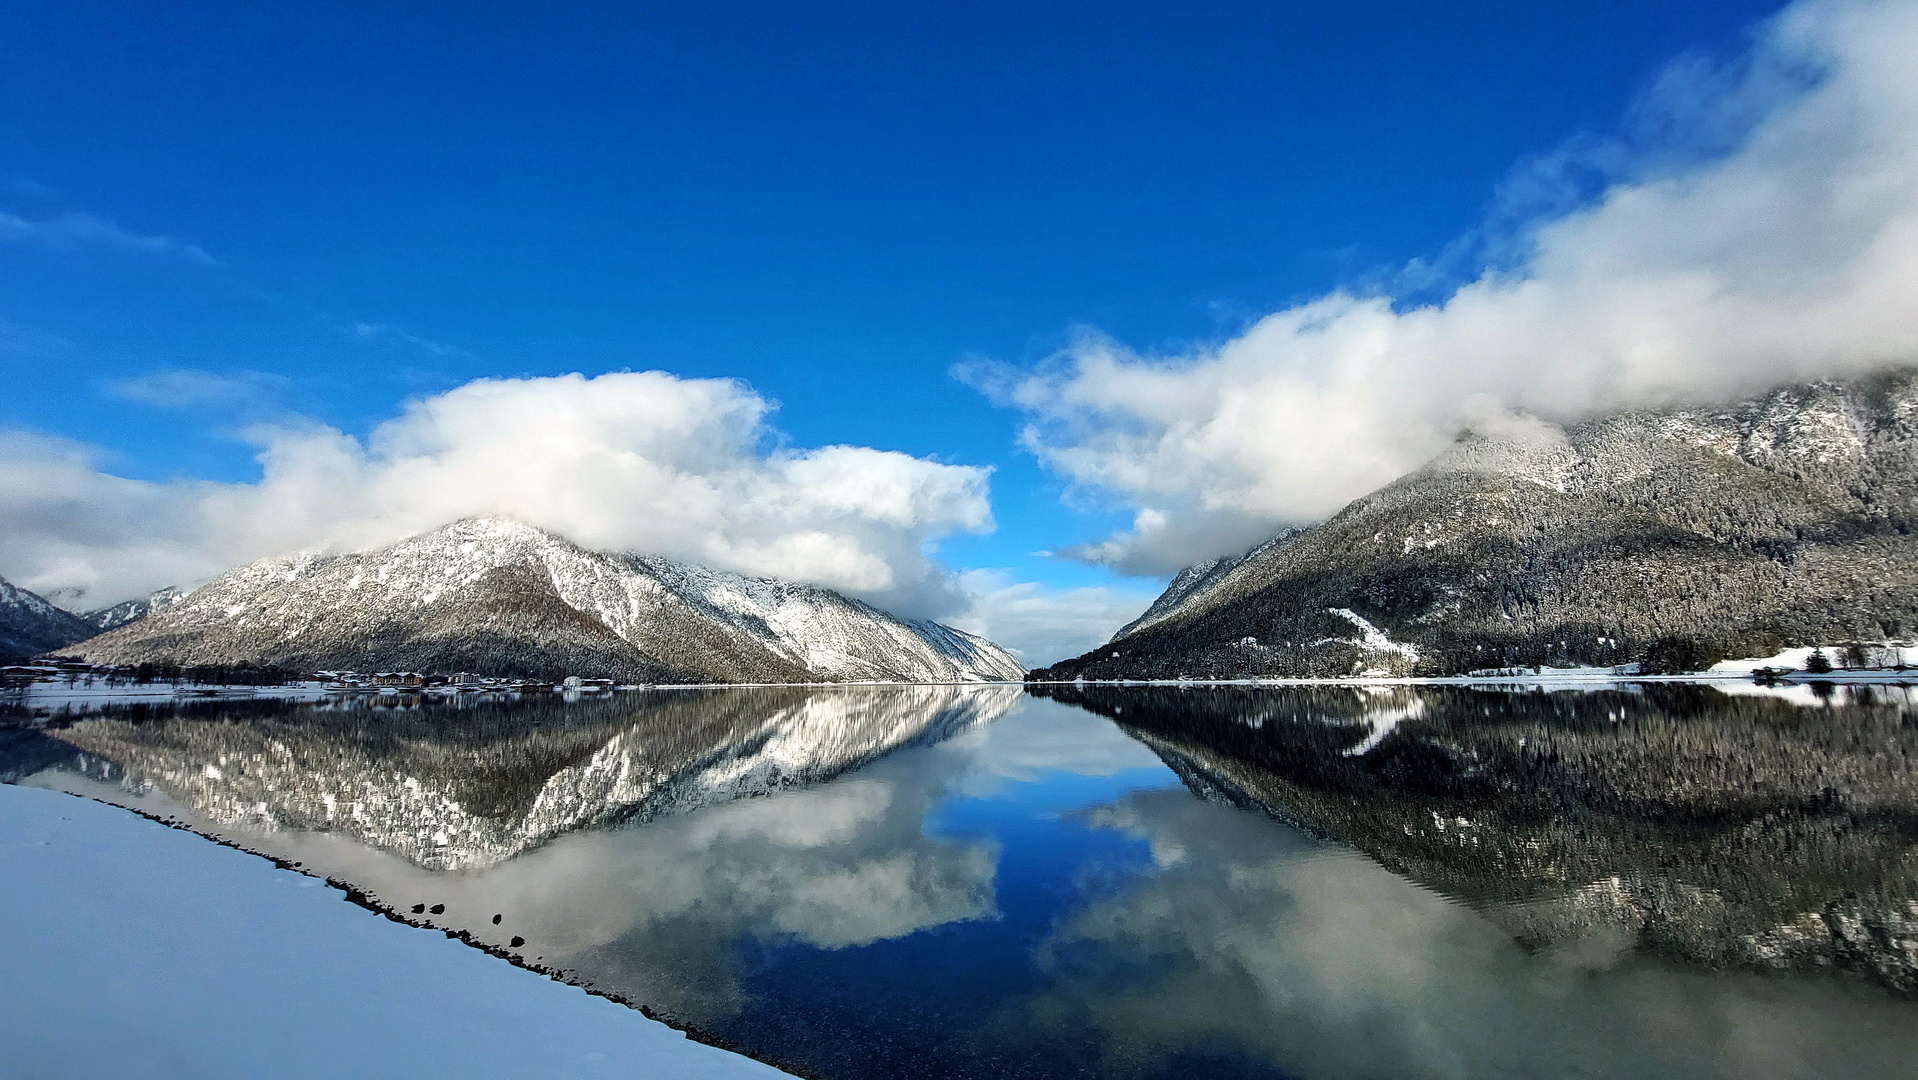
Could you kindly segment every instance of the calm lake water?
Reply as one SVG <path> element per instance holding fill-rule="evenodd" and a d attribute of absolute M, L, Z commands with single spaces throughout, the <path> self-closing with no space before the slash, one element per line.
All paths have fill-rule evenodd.
<path fill-rule="evenodd" d="M 1912 1077 L 1918 1063 L 1918 705 L 1895 687 L 1775 696 L 1681 685 L 1547 693 L 1460 689 L 1250 689 L 938 687 L 640 692 L 604 699 L 467 705 L 237 702 L 122 708 L 21 722 L 0 732 L 0 780 L 63 788 L 163 814 L 357 884 L 420 921 L 475 934 L 697 1027 L 744 1051 L 818 1077 Z"/>

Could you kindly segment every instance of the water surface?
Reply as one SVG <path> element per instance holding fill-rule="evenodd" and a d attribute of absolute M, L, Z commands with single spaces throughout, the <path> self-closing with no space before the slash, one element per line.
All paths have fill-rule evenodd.
<path fill-rule="evenodd" d="M 1702 687 L 1648 686 L 1551 694 L 1445 689 L 1055 688 L 1031 698 L 1014 686 L 654 691 L 591 701 L 475 705 L 236 702 L 128 709 L 32 720 L 0 738 L 0 778 L 64 788 L 188 819 L 203 829 L 355 883 L 417 921 L 460 930 L 637 1002 L 757 1056 L 821 1077 L 1068 1077 L 1907 1076 L 1918 1051 L 1918 713 L 1896 687 L 1791 697 L 1736 695 Z"/>

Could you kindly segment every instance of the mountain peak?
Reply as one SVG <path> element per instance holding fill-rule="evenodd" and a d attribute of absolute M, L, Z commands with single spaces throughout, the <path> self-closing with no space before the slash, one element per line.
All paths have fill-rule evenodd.
<path fill-rule="evenodd" d="M 161 611 L 90 641 L 84 655 L 106 662 L 268 663 L 307 668 L 459 670 L 549 678 L 581 673 L 642 682 L 985 681 L 1022 678 L 1024 670 L 999 647 L 936 624 L 904 621 L 820 586 L 746 577 L 657 556 L 585 550 L 559 534 L 509 517 L 465 518 L 376 550 L 343 555 L 272 558 L 233 570 Z"/>

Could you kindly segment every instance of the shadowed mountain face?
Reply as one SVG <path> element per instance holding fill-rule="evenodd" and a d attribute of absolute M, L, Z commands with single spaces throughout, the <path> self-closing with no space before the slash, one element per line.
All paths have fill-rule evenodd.
<path fill-rule="evenodd" d="M 1724 657 L 1770 655 L 1785 645 L 1906 636 L 1918 619 L 1918 385 L 1910 368 L 1853 383 L 1796 385 L 1726 409 L 1627 413 L 1563 428 L 1541 423 L 1466 437 L 1426 467 L 1354 502 L 1321 526 L 1282 534 L 1243 557 L 1189 567 L 1153 607 L 1106 646 L 1034 674 L 1043 679 L 1456 673 L 1500 666 L 1646 663 L 1659 670 L 1698 668 Z"/>
<path fill-rule="evenodd" d="M 1036 687 L 1033 691 L 1108 716 L 1155 751 L 1199 796 L 1255 809 L 1362 850 L 1395 872 L 1480 908 L 1528 947 L 1544 948 L 1605 935 L 1690 963 L 1760 969 L 1844 968 L 1906 993 L 1918 993 L 1918 719 L 1902 690 L 1855 690 L 1820 708 L 1690 686 L 1648 686 L 1642 692 L 1490 693 L 1459 689 L 1298 690 Z"/>
<path fill-rule="evenodd" d="M 933 622 L 903 620 L 820 587 L 738 576 L 648 556 L 587 551 L 549 532 L 511 521 L 480 519 L 459 522 L 375 552 L 333 557 L 268 559 L 231 572 L 140 618 L 70 650 L 97 663 L 247 664 L 305 669 L 462 671 L 551 679 L 574 675 L 638 682 L 985 681 L 1022 678 L 1023 667 L 993 644 Z"/>
<path fill-rule="evenodd" d="M 27 659 L 92 636 L 97 631 L 92 624 L 33 593 L 0 579 L 0 663 L 9 663 Z"/>
<path fill-rule="evenodd" d="M 38 742 L 65 744 L 69 768 L 136 790 L 155 788 L 216 825 L 340 834 L 428 869 L 469 869 L 495 865 L 573 829 L 642 820 L 830 779 L 909 744 L 938 741 L 1003 714 L 1020 697 L 1018 687 L 916 686 L 847 691 L 787 689 L 659 692 L 571 704 L 552 702 L 419 711 L 352 709 L 292 714 L 276 702 L 207 706 L 160 718 L 145 710 L 50 729 Z M 11 748 L 36 772 L 56 757 L 44 744 Z"/>

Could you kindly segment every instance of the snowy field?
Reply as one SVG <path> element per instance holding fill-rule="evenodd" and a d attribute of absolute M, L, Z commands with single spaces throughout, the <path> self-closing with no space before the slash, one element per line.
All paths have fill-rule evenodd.
<path fill-rule="evenodd" d="M 257 1078 L 512 1077 L 778 1078 L 787 1073 L 697 1042 L 628 1008 L 529 972 L 434 932 L 403 926 L 350 903 L 320 880 L 103 804 L 47 790 L 0 785 L 0 996 L 8 1022 L 0 1047 L 0 1076 L 42 1078 Z"/>

